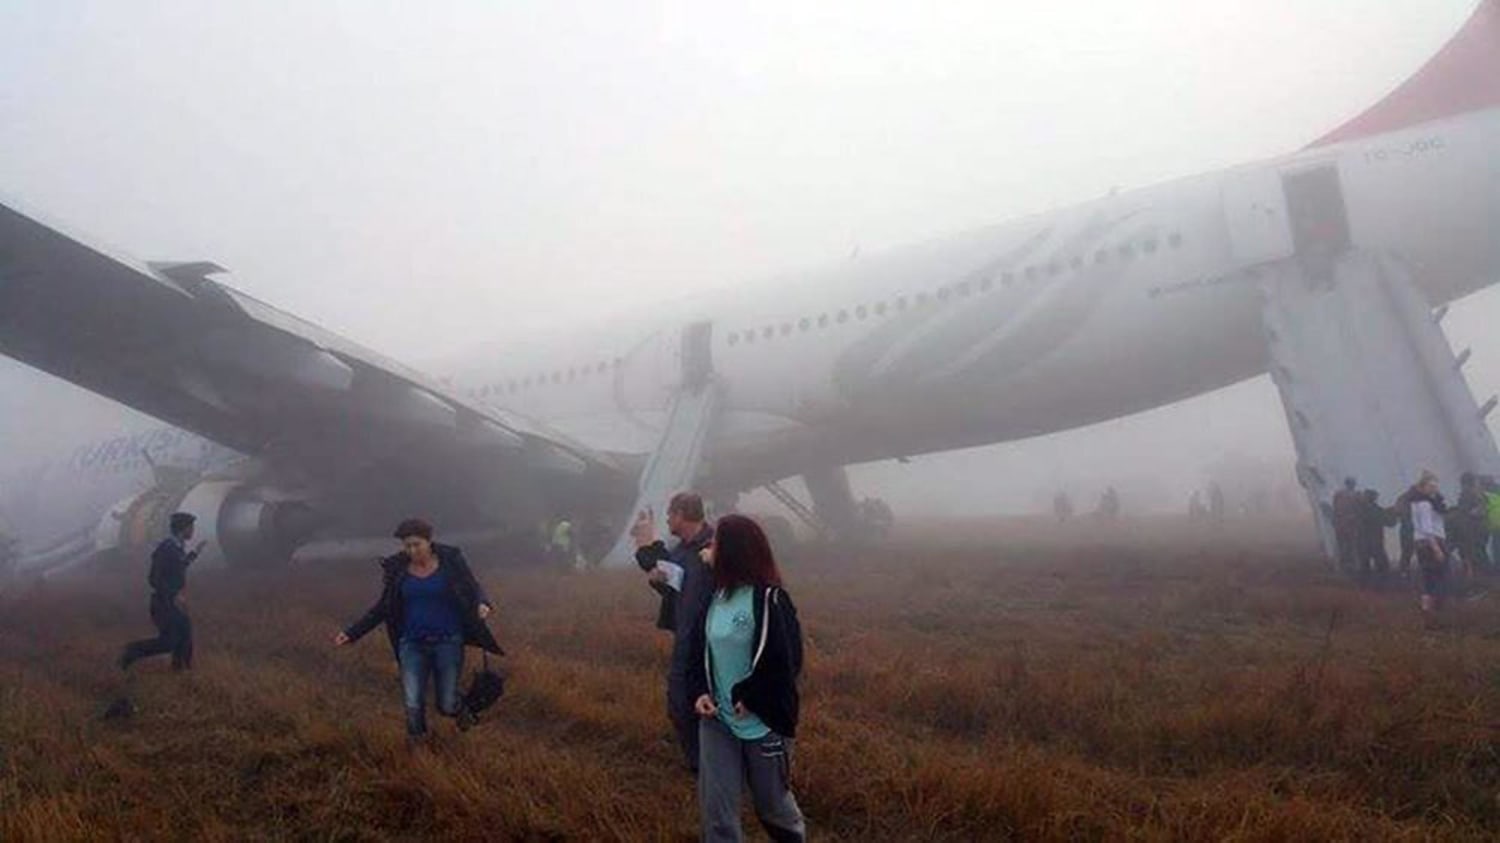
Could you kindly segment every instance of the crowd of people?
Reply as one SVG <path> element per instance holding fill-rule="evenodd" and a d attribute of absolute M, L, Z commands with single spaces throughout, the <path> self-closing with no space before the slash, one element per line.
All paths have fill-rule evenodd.
<path fill-rule="evenodd" d="M 641 512 L 632 528 L 637 561 L 661 599 L 655 625 L 674 637 L 666 678 L 666 709 L 687 768 L 696 778 L 703 840 L 741 841 L 740 799 L 747 788 L 761 825 L 775 842 L 805 840 L 805 820 L 790 787 L 792 754 L 798 727 L 803 646 L 799 621 L 764 530 L 750 517 L 731 513 L 710 524 L 700 495 L 686 491 L 672 497 L 666 514 L 672 545 L 657 537 L 651 512 Z M 435 542 L 433 524 L 414 518 L 401 522 L 393 533 L 402 550 L 382 560 L 379 594 L 365 614 L 332 636 L 334 646 L 346 647 L 382 625 L 400 673 L 407 738 L 414 748 L 424 747 L 428 735 L 427 702 L 430 687 L 438 710 L 462 732 L 476 724 L 479 706 L 459 690 L 466 646 L 497 655 L 504 653 L 487 624 L 495 606 L 458 547 Z M 192 669 L 192 628 L 185 601 L 187 574 L 205 544 L 192 545 L 196 522 L 191 514 L 177 512 L 169 521 L 170 535 L 152 552 L 150 615 L 159 635 L 126 644 L 117 663 L 123 671 L 147 656 L 170 653 L 174 671 Z M 571 563 L 576 552 L 570 526 L 550 529 L 547 544 Z"/>
<path fill-rule="evenodd" d="M 1383 505 L 1376 489 L 1360 489 L 1357 479 L 1349 476 L 1327 505 L 1327 513 L 1333 526 L 1338 563 L 1343 571 L 1368 579 L 1381 579 L 1393 573 L 1386 545 L 1388 529 L 1397 528 L 1400 552 L 1395 574 L 1403 578 L 1411 577 L 1414 565 L 1422 584 L 1421 607 L 1430 624 L 1443 596 L 1451 591 L 1453 574 L 1468 580 L 1478 574 L 1494 572 L 1500 540 L 1500 486 L 1493 477 L 1468 473 L 1461 474 L 1459 495 L 1451 506 L 1441 491 L 1438 476 L 1425 470 L 1414 484 L 1399 495 L 1390 506 Z"/>

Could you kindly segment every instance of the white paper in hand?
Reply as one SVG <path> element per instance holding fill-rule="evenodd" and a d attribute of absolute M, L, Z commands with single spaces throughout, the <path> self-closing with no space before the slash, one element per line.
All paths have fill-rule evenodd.
<path fill-rule="evenodd" d="M 656 564 L 656 569 L 665 573 L 667 578 L 666 582 L 669 587 L 680 592 L 682 588 L 684 573 L 683 567 L 674 563 L 666 561 L 658 561 Z"/>

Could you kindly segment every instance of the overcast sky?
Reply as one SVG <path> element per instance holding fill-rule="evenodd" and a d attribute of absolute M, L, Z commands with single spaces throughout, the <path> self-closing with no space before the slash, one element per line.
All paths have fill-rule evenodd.
<path fill-rule="evenodd" d="M 1369 105 L 1412 72 L 1462 24 L 1476 0 L 1104 0 L 1093 2 L 424 3 L 326 2 L 0 2 L 0 193 L 143 259 L 211 259 L 231 269 L 236 286 L 384 352 L 419 365 L 475 345 L 648 308 L 693 290 L 754 282 L 777 273 L 986 224 L 1131 187 L 1294 150 Z M 1025 503 L 1050 472 L 1081 488 L 1142 471 L 1180 486 L 1204 463 L 1229 450 L 1289 461 L 1290 445 L 1272 387 L 1260 380 L 1178 407 L 1064 436 L 860 472 L 861 481 L 904 499 L 892 480 L 949 478 L 962 465 L 974 508 Z M 12 370 L 0 404 L 0 433 L 13 442 L 77 428 L 95 404 Z M 1456 345 L 1476 346 L 1470 377 L 1481 394 L 1500 388 L 1500 342 L 1480 330 L 1500 313 L 1492 290 L 1462 304 L 1447 325 Z"/>

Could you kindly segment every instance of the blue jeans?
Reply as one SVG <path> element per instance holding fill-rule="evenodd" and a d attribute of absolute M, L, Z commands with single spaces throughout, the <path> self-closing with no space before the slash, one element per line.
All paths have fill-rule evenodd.
<path fill-rule="evenodd" d="M 447 716 L 455 716 L 459 713 L 460 700 L 458 687 L 462 664 L 464 643 L 461 634 L 440 637 L 418 639 L 404 638 L 400 641 L 398 655 L 402 683 L 408 735 L 418 736 L 426 734 L 426 713 L 425 696 L 430 675 L 436 692 L 436 701 L 439 712 Z"/>

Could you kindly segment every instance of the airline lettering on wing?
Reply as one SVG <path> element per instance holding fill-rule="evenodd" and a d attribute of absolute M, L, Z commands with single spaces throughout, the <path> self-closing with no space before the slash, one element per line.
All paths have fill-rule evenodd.
<path fill-rule="evenodd" d="M 1403 145 L 1366 150 L 1363 157 L 1367 163 L 1383 163 L 1404 161 L 1425 154 L 1438 152 L 1446 148 L 1446 140 L 1440 136 L 1427 137 Z"/>
<path fill-rule="evenodd" d="M 158 428 L 85 445 L 75 450 L 68 462 L 70 468 L 77 471 L 100 471 L 123 470 L 144 463 L 143 454 L 160 452 L 180 445 L 187 441 L 189 435 L 182 431 L 170 428 Z"/>

